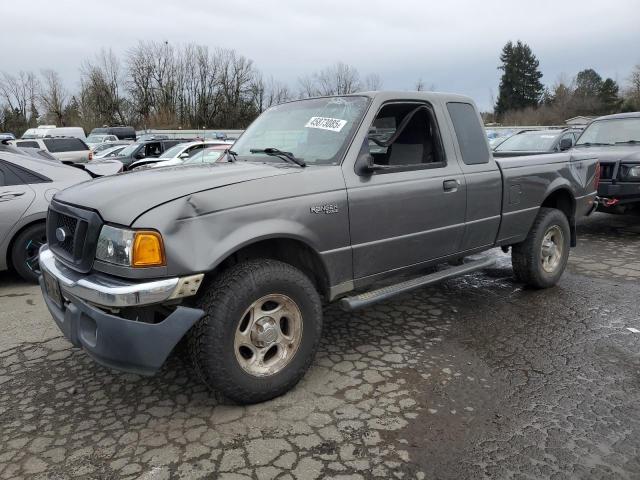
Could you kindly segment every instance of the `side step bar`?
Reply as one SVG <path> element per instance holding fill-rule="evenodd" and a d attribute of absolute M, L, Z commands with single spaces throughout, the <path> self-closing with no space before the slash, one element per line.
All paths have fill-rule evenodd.
<path fill-rule="evenodd" d="M 484 257 L 479 259 L 470 261 L 461 265 L 451 267 L 429 274 L 411 279 L 397 284 L 384 287 L 357 295 L 343 298 L 339 301 L 341 308 L 346 311 L 351 311 L 369 306 L 375 303 L 386 300 L 399 294 L 408 292 L 418 288 L 479 270 L 493 265 L 496 261 L 496 257 Z"/>

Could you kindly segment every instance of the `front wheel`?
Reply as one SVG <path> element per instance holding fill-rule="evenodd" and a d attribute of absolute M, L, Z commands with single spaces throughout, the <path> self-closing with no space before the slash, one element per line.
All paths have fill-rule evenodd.
<path fill-rule="evenodd" d="M 39 260 L 39 250 L 42 245 L 46 243 L 46 228 L 44 223 L 38 223 L 25 228 L 14 240 L 11 255 L 12 264 L 17 273 L 25 280 L 37 284 L 40 273 Z"/>
<path fill-rule="evenodd" d="M 212 389 L 239 403 L 247 404 L 264 401 L 281 395 L 294 387 L 307 371 L 313 359 L 321 337 L 322 313 L 320 298 L 313 284 L 306 275 L 291 265 L 271 259 L 257 259 L 243 262 L 232 267 L 221 274 L 197 301 L 199 307 L 205 311 L 205 315 L 190 332 L 188 341 L 190 357 L 198 375 Z"/>
<path fill-rule="evenodd" d="M 512 263 L 514 272 L 517 279 L 535 288 L 547 288 L 556 284 L 564 271 L 568 261 L 570 245 L 570 229 L 567 217 L 560 210 L 549 208 L 541 208 L 527 237 L 524 242 L 512 247 Z"/>

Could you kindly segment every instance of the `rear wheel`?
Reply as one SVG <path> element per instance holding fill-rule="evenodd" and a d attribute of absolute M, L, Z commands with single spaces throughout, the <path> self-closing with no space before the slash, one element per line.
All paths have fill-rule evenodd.
<path fill-rule="evenodd" d="M 288 391 L 303 377 L 312 362 L 320 340 L 322 324 L 322 314 L 320 298 L 313 284 L 305 274 L 289 264 L 269 259 L 255 259 L 238 264 L 225 271 L 214 281 L 198 301 L 198 305 L 207 314 L 191 330 L 188 341 L 191 360 L 198 374 L 210 388 L 239 403 L 254 403 L 271 399 Z"/>
<path fill-rule="evenodd" d="M 570 229 L 568 220 L 564 213 L 559 210 L 550 208 L 541 208 L 527 237 L 524 242 L 512 247 L 512 262 L 514 273 L 517 279 L 535 288 L 547 288 L 556 284 L 564 271 L 569 257 L 570 241 Z"/>
<path fill-rule="evenodd" d="M 12 264 L 17 273 L 24 279 L 30 282 L 37 283 L 40 274 L 39 259 L 39 248 L 46 243 L 46 228 L 44 223 L 38 223 L 28 227 L 19 234 L 14 241 L 11 254 Z"/>

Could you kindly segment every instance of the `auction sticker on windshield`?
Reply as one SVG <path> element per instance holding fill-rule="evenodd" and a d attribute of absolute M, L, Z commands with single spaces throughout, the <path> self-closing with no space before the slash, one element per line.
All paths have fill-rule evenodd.
<path fill-rule="evenodd" d="M 347 122 L 346 120 L 332 118 L 322 117 L 312 117 L 305 126 L 307 128 L 314 128 L 328 130 L 336 132 L 340 132 Z"/>

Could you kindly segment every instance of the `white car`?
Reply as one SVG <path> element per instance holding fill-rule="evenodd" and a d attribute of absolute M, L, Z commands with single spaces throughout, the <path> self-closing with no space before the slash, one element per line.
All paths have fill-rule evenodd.
<path fill-rule="evenodd" d="M 80 127 L 57 127 L 54 125 L 43 125 L 36 128 L 30 128 L 25 131 L 21 138 L 24 139 L 39 139 L 49 137 L 73 137 L 78 138 L 84 141 L 86 138 L 84 130 Z"/>
<path fill-rule="evenodd" d="M 203 149 L 209 147 L 216 145 L 230 145 L 234 142 L 221 140 L 203 140 L 199 141 L 178 144 L 165 151 L 160 157 L 144 159 L 136 162 L 130 165 L 129 170 L 137 168 L 152 168 L 168 166 L 179 165 Z"/>
<path fill-rule="evenodd" d="M 118 137 L 114 135 L 106 134 L 92 134 L 87 137 L 86 142 L 90 147 L 93 147 L 100 144 L 104 143 L 115 142 L 119 141 Z"/>
<path fill-rule="evenodd" d="M 94 151 L 94 159 L 108 158 L 117 157 L 122 150 L 128 146 L 128 144 L 121 144 L 117 145 L 102 149 L 98 152 Z"/>

